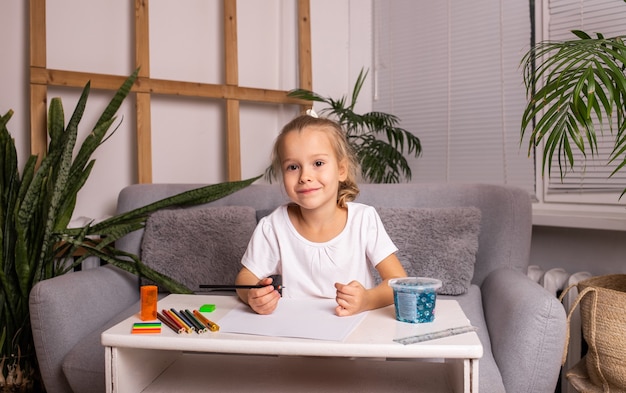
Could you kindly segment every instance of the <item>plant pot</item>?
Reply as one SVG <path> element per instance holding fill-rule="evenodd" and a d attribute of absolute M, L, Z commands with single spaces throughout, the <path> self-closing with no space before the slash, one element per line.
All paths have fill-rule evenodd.
<path fill-rule="evenodd" d="M 626 342 L 624 335 L 626 328 L 626 274 L 614 274 L 593 277 L 576 284 L 579 294 L 568 313 L 568 329 L 571 316 L 576 307 L 580 304 L 582 332 L 588 346 L 588 352 L 579 363 L 566 373 L 569 382 L 579 391 L 590 392 L 605 392 L 626 393 Z M 565 289 L 561 297 L 562 298 L 573 285 Z M 562 359 L 566 360 L 567 346 Z"/>

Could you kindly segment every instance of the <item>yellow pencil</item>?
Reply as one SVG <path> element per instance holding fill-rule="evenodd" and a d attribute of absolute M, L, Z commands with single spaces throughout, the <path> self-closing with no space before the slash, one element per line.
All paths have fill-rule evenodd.
<path fill-rule="evenodd" d="M 193 310 L 193 314 L 203 323 L 208 327 L 211 332 L 214 332 L 219 330 L 219 325 L 209 320 L 197 310 Z"/>
<path fill-rule="evenodd" d="M 163 312 L 167 314 L 169 317 L 173 319 L 182 326 L 185 330 L 189 334 L 193 332 L 192 328 L 187 325 L 183 320 L 179 318 L 176 314 L 169 310 L 163 310 Z"/>

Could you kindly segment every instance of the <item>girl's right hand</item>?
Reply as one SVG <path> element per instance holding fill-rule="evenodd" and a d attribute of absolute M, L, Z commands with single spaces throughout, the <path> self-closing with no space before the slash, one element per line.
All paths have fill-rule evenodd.
<path fill-rule="evenodd" d="M 263 315 L 267 315 L 273 313 L 277 306 L 281 296 L 272 284 L 272 278 L 267 277 L 259 281 L 258 285 L 265 285 L 261 288 L 253 288 L 248 290 L 247 304 L 257 313 Z"/>

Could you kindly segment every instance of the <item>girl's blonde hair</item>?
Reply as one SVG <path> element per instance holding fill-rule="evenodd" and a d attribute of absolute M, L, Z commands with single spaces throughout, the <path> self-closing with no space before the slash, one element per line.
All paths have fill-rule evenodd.
<path fill-rule="evenodd" d="M 279 155 L 279 150 L 286 134 L 293 131 L 299 132 L 308 127 L 314 128 L 327 134 L 329 138 L 338 162 L 346 165 L 347 176 L 345 180 L 340 182 L 338 191 L 337 202 L 340 207 L 345 207 L 347 202 L 355 200 L 360 191 L 356 181 L 359 165 L 355 155 L 353 149 L 349 143 L 344 132 L 339 124 L 332 120 L 324 118 L 319 118 L 308 115 L 302 115 L 295 118 L 283 127 L 274 144 L 272 155 L 272 175 L 278 181 L 282 172 L 281 159 Z"/>

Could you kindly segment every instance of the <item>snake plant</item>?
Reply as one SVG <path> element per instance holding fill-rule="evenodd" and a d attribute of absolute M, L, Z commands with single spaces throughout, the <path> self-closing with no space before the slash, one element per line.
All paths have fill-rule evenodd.
<path fill-rule="evenodd" d="M 0 384 L 18 390 L 28 386 L 38 392 L 41 387 L 31 330 L 28 301 L 30 290 L 40 281 L 67 273 L 90 256 L 94 256 L 136 275 L 146 277 L 174 293 L 191 293 L 190 289 L 144 265 L 138 256 L 115 249 L 114 242 L 127 234 L 143 227 L 150 213 L 166 207 L 200 204 L 221 198 L 252 183 L 256 178 L 235 182 L 222 183 L 192 190 L 110 218 L 98 223 L 78 228 L 68 228 L 79 192 L 89 176 L 95 163 L 92 154 L 115 130 L 110 131 L 116 120 L 115 114 L 130 91 L 137 76 L 137 71 L 127 79 L 116 93 L 87 137 L 75 153 L 79 125 L 85 108 L 91 85 L 86 84 L 74 111 L 66 126 L 62 102 L 58 97 L 50 101 L 48 120 L 49 143 L 47 153 L 38 164 L 39 156 L 30 156 L 20 173 L 14 141 L 7 128 L 7 123 L 14 112 L 10 110 L 0 118 L 0 330 Z M 83 255 L 73 259 L 78 249 L 86 251 Z M 92 241 L 95 236 L 100 242 Z"/>

